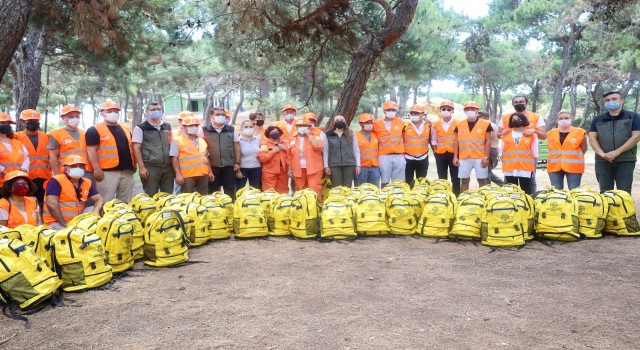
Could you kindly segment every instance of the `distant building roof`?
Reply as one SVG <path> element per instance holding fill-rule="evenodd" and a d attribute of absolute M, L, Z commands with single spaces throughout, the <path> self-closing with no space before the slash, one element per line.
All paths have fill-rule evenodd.
<path fill-rule="evenodd" d="M 195 93 L 191 93 L 188 95 L 184 93 L 178 94 L 171 94 L 164 97 L 164 99 L 169 98 L 167 97 L 177 96 L 186 99 L 190 97 L 193 100 L 201 99 L 205 99 L 206 98 L 206 94 L 205 93 L 193 92 Z"/>

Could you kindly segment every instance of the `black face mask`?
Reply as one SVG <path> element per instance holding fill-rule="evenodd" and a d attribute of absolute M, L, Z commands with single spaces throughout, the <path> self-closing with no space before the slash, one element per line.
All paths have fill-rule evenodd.
<path fill-rule="evenodd" d="M 526 108 L 526 104 L 518 103 L 520 104 L 515 104 L 514 107 L 516 111 L 521 112 L 525 110 Z"/>
<path fill-rule="evenodd" d="M 511 123 L 514 128 L 522 127 L 524 123 L 523 122 L 522 120 L 513 120 L 512 123 Z"/>
<path fill-rule="evenodd" d="M 342 121 L 339 121 L 335 122 L 335 125 L 336 129 L 344 129 L 346 126 L 346 122 Z"/>
<path fill-rule="evenodd" d="M 25 126 L 26 129 L 30 131 L 37 131 L 40 127 L 40 123 L 38 122 L 27 122 Z"/>
<path fill-rule="evenodd" d="M 261 127 L 262 126 L 264 125 L 265 120 L 256 120 L 256 125 Z"/>

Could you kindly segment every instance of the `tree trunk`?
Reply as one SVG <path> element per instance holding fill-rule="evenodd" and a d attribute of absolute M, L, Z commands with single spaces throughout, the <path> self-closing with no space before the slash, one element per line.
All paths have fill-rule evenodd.
<path fill-rule="evenodd" d="M 633 60 L 631 64 L 632 64 L 629 75 L 629 78 L 621 91 L 621 97 L 622 99 L 626 99 L 629 93 L 629 92 L 637 81 L 638 79 L 638 69 L 637 64 L 635 60 Z"/>
<path fill-rule="evenodd" d="M 640 99 L 640 87 L 638 88 L 636 88 L 635 105 L 634 111 L 638 111 Z"/>
<path fill-rule="evenodd" d="M 583 111 L 579 125 L 579 127 L 583 127 L 590 112 L 591 108 L 591 101 L 589 95 L 590 92 L 592 87 L 592 82 L 591 78 L 588 74 L 587 77 L 587 82 L 585 86 L 586 89 L 585 100 Z"/>
<path fill-rule="evenodd" d="M 41 82 L 42 68 L 49 42 L 49 39 L 44 29 L 30 26 L 26 34 L 24 39 L 14 54 L 11 64 L 14 68 L 10 71 L 14 74 L 14 103 L 16 107 L 16 113 L 18 116 L 22 110 L 29 109 L 36 109 L 38 104 L 41 88 Z"/>
<path fill-rule="evenodd" d="M 90 101 L 93 111 L 93 121 L 92 125 L 98 124 L 97 123 L 99 112 L 98 108 L 96 107 L 95 96 L 94 92 L 92 91 L 90 95 Z M 86 128 L 87 126 L 85 125 L 84 127 Z"/>
<path fill-rule="evenodd" d="M 427 102 L 430 103 L 431 103 L 431 94 L 432 80 L 430 77 L 427 82 L 427 90 L 426 94 Z"/>
<path fill-rule="evenodd" d="M 258 99 L 259 103 L 258 104 L 258 109 L 261 109 L 260 108 L 264 102 L 269 96 L 270 93 L 269 88 L 269 81 L 267 76 L 264 70 L 260 70 L 259 75 Z"/>
<path fill-rule="evenodd" d="M 128 122 L 128 117 L 127 115 L 128 111 L 128 107 L 130 98 L 130 94 L 128 89 L 126 87 L 124 88 L 125 94 L 125 98 L 123 106 L 124 114 L 124 121 L 125 123 Z"/>
<path fill-rule="evenodd" d="M 398 99 L 397 95 L 396 88 L 397 87 L 393 86 L 388 89 L 389 99 L 389 100 L 393 101 L 397 103 Z"/>
<path fill-rule="evenodd" d="M 187 98 L 186 105 L 187 103 L 186 110 L 191 111 L 192 111 L 191 105 L 191 101 L 190 92 L 187 92 L 186 94 L 187 96 Z"/>
<path fill-rule="evenodd" d="M 418 97 L 419 87 L 417 84 L 414 88 L 413 86 L 413 103 L 414 105 L 418 104 Z"/>
<path fill-rule="evenodd" d="M 3 18 L 0 22 L 0 42 L 0 81 L 11 63 L 13 54 L 20 44 L 27 29 L 29 19 L 29 15 L 32 9 L 33 0 L 16 0 L 12 1 L 4 1 L 0 2 L 0 18 Z"/>
<path fill-rule="evenodd" d="M 398 102 L 399 108 L 399 114 L 400 116 L 404 116 L 407 110 L 406 108 L 408 100 L 409 100 L 409 96 L 411 89 L 408 87 L 404 86 L 400 86 L 400 98 Z"/>
<path fill-rule="evenodd" d="M 132 123 L 132 129 L 139 124 L 142 123 L 143 118 L 144 104 L 144 96 L 141 90 L 138 87 L 136 94 L 133 98 L 131 103 L 132 107 L 132 113 L 133 117 L 131 121 Z"/>
<path fill-rule="evenodd" d="M 532 98 L 531 111 L 535 113 L 537 112 L 537 107 L 539 99 L 541 87 L 540 89 L 540 80 L 535 78 L 532 91 Z"/>
<path fill-rule="evenodd" d="M 385 25 L 379 32 L 370 34 L 362 38 L 356 53 L 352 57 L 347 76 L 343 83 L 343 88 L 339 96 L 334 112 L 334 114 L 340 114 L 345 116 L 348 126 L 356 113 L 361 98 L 363 94 L 373 66 L 380 55 L 385 49 L 392 45 L 405 33 L 412 21 L 417 6 L 418 0 L 399 0 L 394 3 L 393 7 L 387 2 L 383 0 L 377 1 L 385 7 L 386 14 Z"/>
<path fill-rule="evenodd" d="M 481 84 L 482 95 L 483 101 L 483 109 L 489 113 L 491 115 L 490 103 L 488 94 L 487 87 L 484 70 L 480 70 Z"/>
<path fill-rule="evenodd" d="M 243 105 L 244 99 L 244 87 L 241 86 L 239 89 L 239 101 L 236 107 L 232 116 L 231 124 L 234 125 L 236 124 L 238 114 Z"/>
<path fill-rule="evenodd" d="M 311 66 L 305 70 L 302 78 L 302 82 L 300 92 L 300 100 L 306 104 L 308 104 L 312 96 L 312 92 L 314 88 L 313 83 L 314 70 Z"/>
<path fill-rule="evenodd" d="M 571 111 L 570 110 L 571 116 L 575 116 L 577 111 L 577 75 L 575 75 L 572 80 L 572 81 L 569 92 Z"/>

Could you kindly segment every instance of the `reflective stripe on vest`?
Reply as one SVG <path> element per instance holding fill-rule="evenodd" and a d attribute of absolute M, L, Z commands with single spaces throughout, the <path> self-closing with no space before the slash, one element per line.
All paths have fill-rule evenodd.
<path fill-rule="evenodd" d="M 459 156 L 460 159 L 465 159 L 469 158 L 474 159 L 480 159 L 485 156 L 486 134 L 486 130 L 491 125 L 489 121 L 482 119 L 478 119 L 472 130 L 469 130 L 469 126 L 468 122 L 460 122 L 457 126 L 458 130 Z"/>
<path fill-rule="evenodd" d="M 436 121 L 433 126 L 436 132 L 437 141 L 436 154 L 454 153 L 455 147 L 456 135 L 454 131 L 457 126 L 459 122 L 454 119 L 449 126 L 449 128 L 445 131 L 441 120 Z"/>
<path fill-rule="evenodd" d="M 559 129 L 555 128 L 547 133 L 548 139 L 548 150 L 547 172 L 553 172 L 564 171 L 568 173 L 584 173 L 584 154 L 581 147 L 585 137 L 586 132 L 582 129 L 572 127 L 565 139 L 564 143 L 560 144 L 560 134 Z"/>
<path fill-rule="evenodd" d="M 101 168 L 106 169 L 113 168 L 119 165 L 119 159 L 116 140 L 106 124 L 103 122 L 94 126 L 100 137 L 100 141 L 96 151 L 99 163 Z M 120 124 L 121 127 L 125 134 L 128 141 L 129 150 L 132 158 L 132 164 L 136 164 L 133 158 L 131 135 L 127 126 Z"/>
<path fill-rule="evenodd" d="M 522 136 L 518 145 L 516 147 L 511 132 L 503 137 L 504 144 L 501 159 L 504 172 L 512 172 L 516 170 L 533 172 L 535 169 L 535 158 L 532 149 L 531 149 L 534 142 L 538 142 L 536 136 Z"/>
<path fill-rule="evenodd" d="M 27 148 L 30 162 L 29 169 L 29 176 L 33 179 L 37 178 L 46 179 L 51 178 L 52 174 L 49 159 L 49 151 L 47 148 L 50 136 L 40 131 L 37 132 L 38 142 L 37 149 L 35 148 L 28 135 L 23 131 L 16 133 L 16 136 L 23 144 Z"/>
<path fill-rule="evenodd" d="M 35 197 L 26 197 L 22 197 L 24 201 L 26 215 L 26 219 L 17 207 L 8 202 L 8 199 L 1 199 L 3 209 L 8 210 L 8 218 L 6 226 L 10 228 L 14 228 L 20 225 L 25 224 L 29 224 L 35 226 L 37 225 L 37 205 Z"/>
<path fill-rule="evenodd" d="M 390 131 L 385 128 L 384 120 L 376 120 L 374 123 L 374 130 L 378 139 L 378 151 L 379 155 L 398 154 L 404 154 L 405 151 L 404 146 L 403 134 L 404 124 L 401 118 L 394 118 L 391 124 Z"/>
<path fill-rule="evenodd" d="M 88 155 L 86 149 L 85 131 L 78 128 L 79 140 L 77 141 L 70 135 L 66 129 L 62 128 L 50 132 L 49 136 L 55 139 L 59 145 L 58 152 L 58 157 L 59 171 L 64 173 L 64 160 L 67 156 L 76 154 L 81 156 L 88 160 Z M 93 172 L 93 167 L 89 161 L 86 166 L 86 172 Z"/>
<path fill-rule="evenodd" d="M 206 155 L 207 153 L 207 145 L 205 141 L 200 138 L 197 139 L 198 143 L 198 148 L 189 137 L 184 136 L 175 139 L 176 144 L 178 145 L 179 153 L 179 158 L 178 158 L 181 174 L 184 177 L 193 177 L 205 175 L 208 175 L 209 171 L 208 159 Z"/>
<path fill-rule="evenodd" d="M 360 161 L 362 167 L 370 167 L 379 165 L 378 158 L 378 139 L 375 133 L 370 133 L 370 141 L 363 135 L 362 131 L 356 132 L 360 153 Z"/>
<path fill-rule="evenodd" d="M 7 138 L 7 140 L 11 145 L 11 151 L 6 147 L 3 142 L 0 142 L 0 165 L 4 167 L 4 171 L 7 173 L 14 170 L 20 170 L 23 162 L 25 155 L 22 142 L 17 139 L 11 139 Z M 4 177 L 0 177 L 0 185 L 4 184 Z"/>
<path fill-rule="evenodd" d="M 429 148 L 428 149 L 429 144 L 430 128 L 430 122 L 424 121 L 422 133 L 418 134 L 413 122 L 406 126 L 404 133 L 404 142 L 405 154 L 413 156 L 418 157 L 428 154 Z"/>
<path fill-rule="evenodd" d="M 76 189 L 73 184 L 69 179 L 66 174 L 60 174 L 52 177 L 60 184 L 61 190 L 58 200 L 59 208 L 64 220 L 68 222 L 78 215 L 82 213 L 86 201 L 88 197 L 91 185 L 91 181 L 85 178 L 82 179 L 79 199 L 76 193 Z M 45 205 L 43 209 L 43 223 L 47 225 L 58 222 L 51 214 L 46 204 L 47 200 L 47 194 L 45 194 Z"/>

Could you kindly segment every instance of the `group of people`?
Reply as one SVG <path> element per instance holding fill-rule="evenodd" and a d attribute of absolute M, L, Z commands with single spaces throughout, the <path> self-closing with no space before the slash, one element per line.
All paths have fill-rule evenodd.
<path fill-rule="evenodd" d="M 557 127 L 545 133 L 545 121 L 537 114 L 527 110 L 527 96 L 517 95 L 511 100 L 515 111 L 507 113 L 495 125 L 475 101 L 467 101 L 463 106 L 466 119 L 453 119 L 454 103 L 446 100 L 439 103 L 441 118 L 432 123 L 426 118 L 424 106 L 410 106 L 408 121 L 403 120 L 396 103 L 390 100 L 383 104 L 384 118 L 377 120 L 367 112 L 356 117 L 361 130 L 352 131 L 343 115 L 334 115 L 324 129 L 317 127 L 318 117 L 313 113 L 306 113 L 299 117 L 296 105 L 287 104 L 282 107 L 282 120 L 267 126 L 263 113 L 254 113 L 236 129 L 230 122 L 229 112 L 216 106 L 207 114 L 211 125 L 203 126 L 202 120 L 189 111 L 181 112 L 178 119 L 180 126 L 176 131 L 163 120 L 163 109 L 159 103 L 149 102 L 145 112 L 146 120 L 131 130 L 119 121 L 122 107 L 111 100 L 102 104 L 100 110 L 103 121 L 85 130 L 79 128 L 81 111 L 73 105 L 65 105 L 59 113 L 64 126 L 47 134 L 40 130 L 40 113 L 31 109 L 22 111 L 18 118 L 26 130 L 15 133 L 12 127 L 15 123 L 8 113 L 0 113 L 0 224 L 10 227 L 26 224 L 45 224 L 57 229 L 63 228 L 74 217 L 86 211 L 100 212 L 104 202 L 114 199 L 131 202 L 134 175 L 137 169 L 145 192 L 150 195 L 160 192 L 197 192 L 204 194 L 222 190 L 234 200 L 236 191 L 247 184 L 264 190 L 271 189 L 281 193 L 310 188 L 321 198 L 323 177 L 329 177 L 333 186 L 356 186 L 366 183 L 383 186 L 396 179 L 412 183 L 415 178 L 426 176 L 429 164 L 429 149 L 433 151 L 439 178 L 451 180 L 455 194 L 468 190 L 473 172 L 480 186 L 493 182 L 518 184 L 526 193 L 534 194 L 539 139 L 548 139 L 547 173 L 553 186 L 562 189 L 566 180 L 569 189 L 580 186 L 588 140 L 596 154 L 595 169 L 601 192 L 616 188 L 630 192 L 636 160 L 636 146 L 640 139 L 640 115 L 624 109 L 620 92 L 612 91 L 604 95 L 606 112 L 594 118 L 588 132 L 572 125 L 573 115 L 562 111 L 556 116 Z M 492 173 L 499 157 L 502 162 L 504 180 Z"/>

